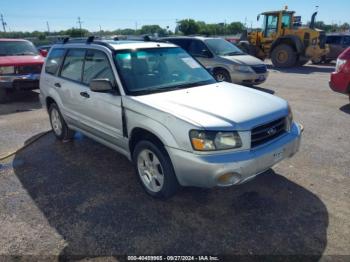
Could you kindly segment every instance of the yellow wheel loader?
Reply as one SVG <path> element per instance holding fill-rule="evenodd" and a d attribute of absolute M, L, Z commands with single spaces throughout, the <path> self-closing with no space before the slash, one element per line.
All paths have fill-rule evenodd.
<path fill-rule="evenodd" d="M 270 57 L 274 67 L 285 68 L 302 65 L 306 64 L 310 59 L 315 60 L 319 59 L 328 52 L 328 48 L 325 43 L 326 39 L 325 32 L 315 28 L 315 20 L 317 13 L 316 11 L 313 15 L 309 27 L 301 27 L 300 17 L 294 16 L 295 11 L 289 11 L 287 9 L 280 11 L 265 12 L 257 16 L 259 21 L 261 16 L 263 16 L 263 25 L 261 30 L 243 34 L 239 45 L 244 51 L 263 60 Z"/>

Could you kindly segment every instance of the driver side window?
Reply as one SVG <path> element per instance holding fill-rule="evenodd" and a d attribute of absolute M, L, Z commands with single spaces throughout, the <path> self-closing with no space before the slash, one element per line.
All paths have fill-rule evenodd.
<path fill-rule="evenodd" d="M 206 53 L 208 54 L 209 51 L 207 47 L 202 41 L 196 40 L 192 40 L 188 48 L 188 52 L 193 56 L 196 57 L 200 57 L 207 56 Z"/>

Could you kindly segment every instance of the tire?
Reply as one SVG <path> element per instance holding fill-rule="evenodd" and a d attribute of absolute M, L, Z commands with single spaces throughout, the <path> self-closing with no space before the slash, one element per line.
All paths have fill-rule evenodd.
<path fill-rule="evenodd" d="M 8 94 L 6 89 L 5 88 L 1 88 L 0 86 L 0 103 L 4 103 L 8 101 Z"/>
<path fill-rule="evenodd" d="M 214 76 L 217 81 L 220 82 L 224 82 L 222 81 L 228 82 L 232 82 L 231 78 L 229 74 L 226 70 L 222 69 L 216 69 L 214 72 Z"/>
<path fill-rule="evenodd" d="M 148 194 L 154 197 L 164 199 L 169 198 L 175 194 L 179 190 L 180 186 L 177 179 L 170 159 L 163 145 L 147 140 L 143 140 L 138 142 L 133 152 L 133 162 L 140 182 L 143 187 Z"/>
<path fill-rule="evenodd" d="M 297 56 L 295 52 L 291 46 L 286 44 L 282 44 L 274 48 L 271 54 L 271 59 L 274 66 L 280 68 L 286 68 L 295 66 L 297 61 Z"/>
<path fill-rule="evenodd" d="M 50 122 L 53 132 L 57 139 L 64 141 L 70 140 L 74 137 L 75 131 L 69 129 L 57 105 L 58 104 L 52 103 L 49 108 L 49 112 Z"/>
<path fill-rule="evenodd" d="M 321 64 L 323 62 L 325 62 L 325 57 L 323 57 L 325 56 L 314 59 L 311 60 L 312 64 L 316 64 L 314 65 Z"/>
<path fill-rule="evenodd" d="M 299 66 L 303 66 L 309 62 L 309 59 L 305 57 L 300 56 L 297 63 Z"/>

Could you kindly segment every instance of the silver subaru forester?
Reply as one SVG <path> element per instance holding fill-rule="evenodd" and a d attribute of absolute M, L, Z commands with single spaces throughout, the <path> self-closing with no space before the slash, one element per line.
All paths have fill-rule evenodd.
<path fill-rule="evenodd" d="M 196 186 L 200 187 L 229 186 L 243 183 L 268 169 L 281 160 L 292 156 L 298 151 L 302 130 L 301 126 L 293 122 L 291 109 L 286 101 L 275 96 L 226 82 L 217 82 L 209 72 L 181 48 L 169 43 L 118 41 L 99 41 L 89 38 L 87 42 L 77 42 L 66 40 L 61 44 L 53 46 L 43 68 L 40 81 L 40 98 L 43 105 L 47 108 L 54 134 L 58 139 L 67 140 L 73 138 L 74 132 L 78 131 L 126 156 L 133 162 L 144 189 L 152 196 L 165 198 L 171 196 L 182 186 Z"/>

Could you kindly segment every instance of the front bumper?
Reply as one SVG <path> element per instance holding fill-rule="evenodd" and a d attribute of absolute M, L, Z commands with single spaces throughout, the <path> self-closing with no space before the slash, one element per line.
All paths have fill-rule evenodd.
<path fill-rule="evenodd" d="M 262 83 L 265 82 L 268 76 L 268 72 L 263 73 L 259 74 L 255 73 L 245 73 L 234 71 L 232 72 L 230 72 L 230 76 L 233 83 L 240 84 L 257 85 Z"/>
<path fill-rule="evenodd" d="M 24 75 L 9 75 L 11 76 L 1 75 L 0 78 L 0 88 L 4 88 L 16 90 L 30 90 L 37 89 L 39 88 L 39 84 L 40 74 L 26 74 Z"/>
<path fill-rule="evenodd" d="M 291 157 L 299 150 L 302 130 L 302 126 L 294 123 L 291 132 L 285 134 L 268 143 L 248 151 L 233 152 L 229 152 L 218 154 L 202 155 L 204 154 L 196 154 L 172 148 L 167 148 L 174 167 L 175 172 L 179 183 L 183 186 L 193 186 L 209 188 L 217 186 L 227 186 L 244 183 L 259 174 L 267 170 L 280 161 L 286 158 Z M 233 178 L 231 182 L 223 185 L 218 179 L 226 174 L 234 174 Z"/>

